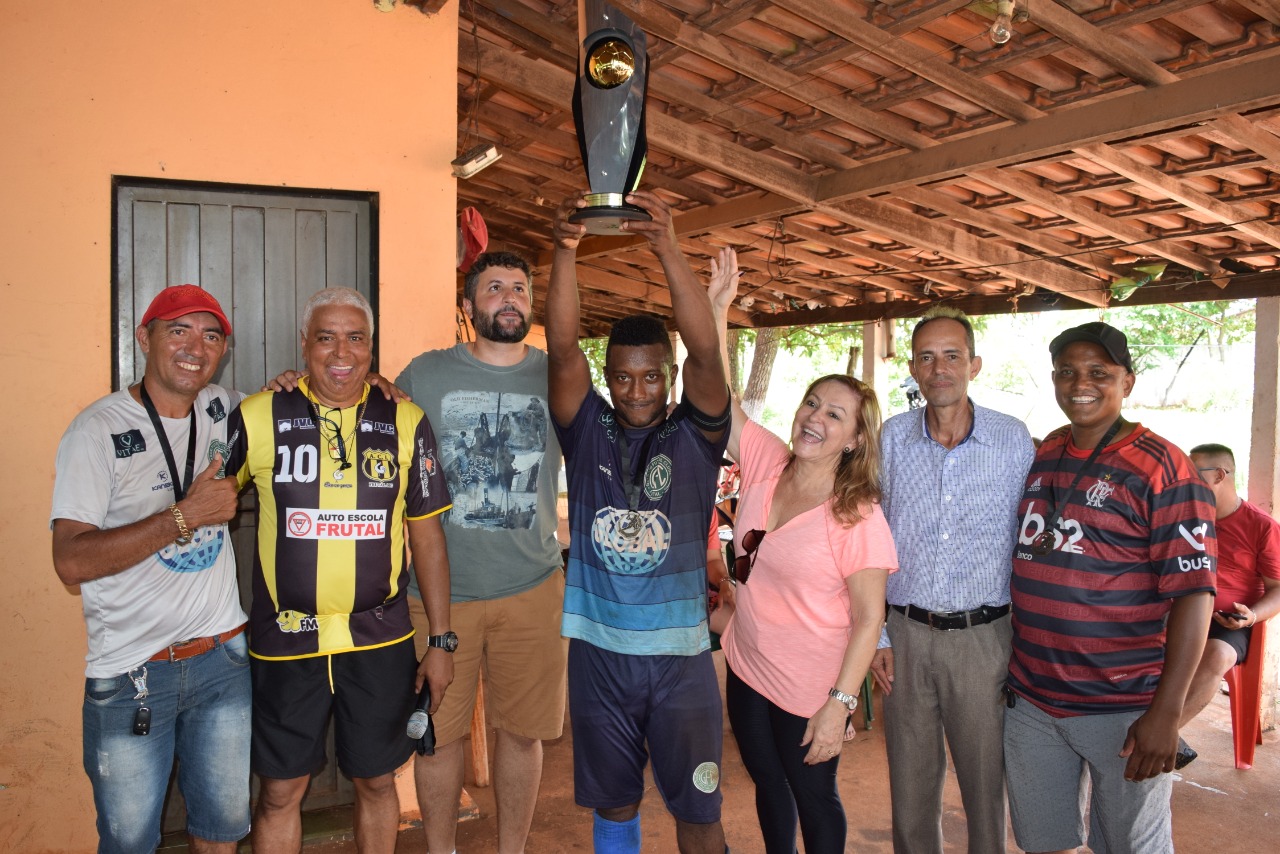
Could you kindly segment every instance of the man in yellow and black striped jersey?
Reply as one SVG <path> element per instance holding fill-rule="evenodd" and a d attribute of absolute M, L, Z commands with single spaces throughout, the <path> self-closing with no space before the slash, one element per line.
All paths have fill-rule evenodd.
<path fill-rule="evenodd" d="M 246 399 L 230 421 L 228 468 L 243 486 L 252 481 L 258 490 L 258 539 L 254 562 L 250 633 L 254 693 L 252 767 L 262 785 L 251 832 L 255 851 L 296 852 L 301 842 L 300 805 L 312 773 L 324 763 L 327 717 L 334 714 L 337 765 L 355 783 L 357 844 L 363 852 L 394 852 L 399 810 L 392 773 L 410 757 L 414 744 L 404 733 L 416 693 L 425 679 L 430 687 L 433 712 L 453 677 L 452 651 L 457 641 L 449 630 L 449 570 L 440 515 L 451 506 L 431 425 L 416 404 L 388 402 L 365 383 L 372 361 L 373 312 L 362 295 L 346 288 L 326 288 L 310 298 L 303 312 L 301 341 L 308 374 L 292 392 L 264 392 Z M 416 660 L 407 601 L 406 536 L 434 636 L 420 665 Z"/>

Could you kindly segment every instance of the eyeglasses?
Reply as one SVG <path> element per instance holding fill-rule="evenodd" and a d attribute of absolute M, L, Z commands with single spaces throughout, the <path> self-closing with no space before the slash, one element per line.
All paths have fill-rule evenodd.
<path fill-rule="evenodd" d="M 743 554 L 735 558 L 733 568 L 733 575 L 735 580 L 740 583 L 745 584 L 750 576 L 760 546 L 767 532 L 759 529 L 751 529 L 742 538 Z"/>
<path fill-rule="evenodd" d="M 1197 467 L 1197 472 L 1202 474 L 1209 472 L 1221 471 L 1224 477 L 1229 477 L 1232 473 L 1228 470 L 1222 467 Z"/>

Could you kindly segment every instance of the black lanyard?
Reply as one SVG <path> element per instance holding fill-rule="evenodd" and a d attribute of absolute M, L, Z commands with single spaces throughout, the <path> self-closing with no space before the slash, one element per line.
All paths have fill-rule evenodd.
<path fill-rule="evenodd" d="M 632 476 L 631 467 L 630 448 L 624 428 L 619 424 L 619 438 L 621 459 L 624 471 L 621 478 L 628 504 L 628 509 L 633 513 L 637 511 L 641 494 L 644 475 L 649 457 L 649 452 L 655 437 L 662 427 L 654 427 L 645 439 L 640 451 L 640 463 Z"/>
<path fill-rule="evenodd" d="M 184 480 L 179 480 L 175 459 L 160 418 L 143 380 L 140 384 L 140 397 L 152 423 L 169 469 L 172 480 L 175 498 L 175 502 L 183 499 L 192 481 L 195 456 L 197 426 L 194 401 L 190 412 L 189 437 Z"/>
<path fill-rule="evenodd" d="M 1043 532 L 1034 542 L 1032 546 L 1033 553 L 1043 556 L 1052 551 L 1054 540 L 1054 531 L 1060 519 L 1063 508 L 1068 504 L 1081 479 L 1093 465 L 1102 451 L 1113 439 L 1123 424 L 1123 418 L 1118 417 L 1098 442 L 1068 488 L 1060 505 L 1056 499 L 1056 491 L 1050 489 L 1051 501 L 1046 510 L 1050 518 Z M 1064 438 L 1064 443 L 1059 462 L 1059 468 L 1070 439 L 1070 434 Z"/>

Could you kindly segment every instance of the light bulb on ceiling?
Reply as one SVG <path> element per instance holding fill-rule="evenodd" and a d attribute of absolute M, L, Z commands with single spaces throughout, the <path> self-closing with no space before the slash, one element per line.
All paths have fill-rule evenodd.
<path fill-rule="evenodd" d="M 1010 41 L 1013 33 L 1012 20 L 1014 4 L 1013 0 L 997 0 L 996 7 L 996 16 L 994 22 L 989 31 L 991 40 L 994 44 L 1002 45 Z"/>

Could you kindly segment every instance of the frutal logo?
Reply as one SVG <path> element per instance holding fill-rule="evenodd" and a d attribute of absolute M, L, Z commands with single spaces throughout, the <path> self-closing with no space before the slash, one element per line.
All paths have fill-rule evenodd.
<path fill-rule="evenodd" d="M 291 536 L 296 537 L 304 537 L 311 531 L 311 519 L 308 513 L 297 511 L 292 511 L 288 517 L 288 528 Z"/>

